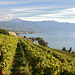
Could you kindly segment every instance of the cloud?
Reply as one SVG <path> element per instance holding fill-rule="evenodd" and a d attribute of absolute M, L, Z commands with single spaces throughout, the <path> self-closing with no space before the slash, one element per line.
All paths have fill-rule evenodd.
<path fill-rule="evenodd" d="M 1 5 L 5 5 L 12 4 L 12 2 L 1 1 L 0 4 Z"/>
<path fill-rule="evenodd" d="M 58 11 L 56 10 L 55 9 L 54 14 L 48 14 L 38 15 L 42 17 L 45 16 L 43 17 L 47 16 L 45 17 L 52 16 L 58 16 L 56 17 L 60 16 L 73 15 L 75 15 L 75 8 L 71 8 L 67 9 L 63 9 Z"/>
<path fill-rule="evenodd" d="M 25 7 L 21 8 L 23 7 L 19 8 L 12 8 L 8 14 L 4 16 L 4 20 L 7 19 L 5 20 L 9 19 L 8 20 L 12 18 L 18 18 L 24 20 L 33 21 L 37 21 L 50 20 L 54 20 L 60 22 L 74 22 L 75 24 L 75 19 L 74 21 L 75 17 L 75 8 L 61 9 L 59 9 L 59 7 L 46 6 L 42 7 L 44 6 L 39 7 L 41 6 L 37 7 Z M 54 10 L 55 9 L 57 10 Z M 10 14 L 9 15 L 9 13 L 10 13 Z M 11 13 L 12 13 L 12 14 L 11 15 Z"/>
<path fill-rule="evenodd" d="M 0 21 L 4 21 L 9 20 L 14 18 L 14 15 L 12 14 L 9 14 L 5 15 L 0 15 Z"/>
<path fill-rule="evenodd" d="M 7 8 L 6 8 L 2 6 L 0 8 L 1 12 L 0 13 L 0 20 L 2 18 L 3 21 L 3 18 L 7 20 L 8 18 L 8 20 L 12 18 L 19 18 L 25 20 L 35 21 L 50 20 L 55 20 L 61 22 L 75 22 L 74 20 L 75 18 L 75 8 L 74 8 L 71 6 L 67 5 L 65 6 L 64 4 L 65 0 L 60 0 L 62 1 L 58 0 L 6 0 L 8 1 L 4 0 L 3 1 L 1 0 L 0 3 L 0 5 L 8 5 Z M 49 4 L 47 4 L 48 2 L 52 2 Z M 57 4 L 59 3 L 63 3 L 61 4 Z M 62 7 L 61 5 L 62 5 L 64 6 Z M 68 8 L 71 7 L 73 8 Z M 44 1 L 44 5 L 43 3 Z M 70 0 L 69 1 L 70 3 Z M 45 3 L 46 2 L 46 5 Z M 54 3 L 55 2 L 57 3 Z M 54 4 L 51 4 L 52 3 Z M 17 5 L 18 4 L 20 5 Z M 10 5 L 12 6 L 9 6 Z"/>
<path fill-rule="evenodd" d="M 61 1 L 59 0 L 2 0 L 4 1 L 1 0 L 0 3 L 0 5 L 10 5 L 14 4 L 12 5 L 17 4 L 26 4 L 39 2 L 48 2 L 57 1 Z"/>
<path fill-rule="evenodd" d="M 39 7 L 35 6 L 36 7 L 30 6 L 32 7 L 28 7 L 16 8 L 11 9 L 11 11 L 21 11 L 34 10 L 40 10 L 43 9 L 41 10 L 48 9 L 55 8 L 57 7 L 49 6 L 37 6 Z"/>
<path fill-rule="evenodd" d="M 30 10 L 35 8 L 19 8 L 17 9 L 13 9 L 10 11 L 20 11 L 18 12 L 22 11 L 25 11 Z"/>
<path fill-rule="evenodd" d="M 29 3 L 26 1 L 18 1 L 14 0 L 16 1 L 0 1 L 0 5 L 9 5 L 20 4 Z"/>
<path fill-rule="evenodd" d="M 74 18 L 75 20 L 75 8 L 68 8 L 70 9 L 65 9 L 57 11 L 56 11 L 52 14 L 48 14 L 38 15 L 38 17 L 41 17 L 47 19 L 45 18 L 49 19 L 53 19 L 56 20 L 60 22 L 67 22 L 65 21 L 70 22 L 75 22 Z"/>
<path fill-rule="evenodd" d="M 57 11 L 57 10 L 52 14 L 44 14 L 38 15 L 31 17 L 18 17 L 21 19 L 31 21 L 37 21 L 50 20 L 54 20 L 60 22 L 70 22 L 70 23 L 74 22 L 75 24 L 75 8 L 67 8 L 69 9 L 65 9 Z"/>
<path fill-rule="evenodd" d="M 0 1 L 0 5 L 6 5 L 15 4 L 15 2 L 11 1 Z"/>
<path fill-rule="evenodd" d="M 75 20 L 73 19 L 67 19 L 61 18 L 63 19 L 59 18 L 49 18 L 45 17 L 47 18 L 43 17 L 18 17 L 19 19 L 29 21 L 47 21 L 52 20 L 60 22 L 64 22 L 75 23 Z"/>
<path fill-rule="evenodd" d="M 12 0 L 14 1 L 6 0 L 8 1 L 5 0 L 4 1 L 0 1 L 0 5 L 5 5 L 18 4 L 23 4 L 36 2 L 44 2 L 45 0 Z M 48 1 L 50 0 L 46 0 L 46 3 Z"/>

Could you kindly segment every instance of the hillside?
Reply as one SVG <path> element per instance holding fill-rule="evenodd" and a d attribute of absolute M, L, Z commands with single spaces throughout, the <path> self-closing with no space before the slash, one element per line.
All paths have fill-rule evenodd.
<path fill-rule="evenodd" d="M 24 38 L 18 36 L 17 38 L 17 36 L 9 35 L 0 34 L 0 74 L 3 75 L 75 75 L 75 54 L 73 53 L 71 53 L 66 51 L 55 49 L 50 48 L 46 47 L 44 47 L 40 45 L 34 43 L 29 40 L 25 40 Z"/>
<path fill-rule="evenodd" d="M 0 34 L 9 35 L 10 35 L 8 31 L 4 29 L 0 29 Z"/>
<path fill-rule="evenodd" d="M 25 31 L 30 32 L 44 32 L 47 31 L 54 32 L 58 31 L 56 32 L 60 31 L 64 31 L 65 33 L 65 31 L 72 32 L 74 31 L 75 33 L 75 29 L 73 28 L 75 28 L 75 24 L 73 23 L 61 23 L 54 21 L 39 21 L 35 22 L 31 21 L 25 21 L 18 19 L 11 19 L 13 20 L 5 21 L 0 21 L 0 28 L 9 30 L 17 32 L 27 32 Z"/>

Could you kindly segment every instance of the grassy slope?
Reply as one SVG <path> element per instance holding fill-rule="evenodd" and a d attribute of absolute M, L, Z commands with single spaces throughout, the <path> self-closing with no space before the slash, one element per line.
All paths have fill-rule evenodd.
<path fill-rule="evenodd" d="M 49 48 L 40 46 L 40 45 L 35 44 L 29 41 L 26 40 L 21 42 L 24 42 L 22 43 L 23 45 L 24 48 L 25 46 L 24 50 L 27 55 L 28 59 L 29 59 L 30 65 L 32 65 L 33 70 L 34 69 L 33 73 L 36 75 L 37 75 L 38 71 L 40 75 L 44 74 L 47 75 L 52 75 L 57 74 L 61 75 L 59 74 L 72 75 L 70 74 L 74 75 L 75 73 L 75 54 L 74 54 L 64 51 L 56 49 Z M 38 62 L 35 64 L 34 62 Z M 45 72 L 48 71 L 47 73 Z M 32 61 L 33 61 L 34 61 L 33 63 Z M 29 56 L 31 57 L 28 57 Z"/>
<path fill-rule="evenodd" d="M 56 74 L 61 75 L 61 74 L 64 75 L 74 75 L 75 73 L 75 54 L 74 54 L 64 51 L 56 49 L 55 49 L 44 47 L 40 45 L 38 45 L 34 43 L 29 40 L 26 40 L 22 38 L 18 38 L 17 36 L 11 36 L 11 35 L 9 36 L 1 34 L 0 35 L 0 59 L 1 57 L 0 62 L 0 73 L 7 73 L 7 75 L 14 74 L 18 73 L 17 72 L 17 70 L 15 68 L 19 67 L 20 68 L 19 72 L 20 70 L 20 75 L 22 75 L 23 72 L 24 74 L 24 75 L 26 74 L 31 75 L 32 72 L 32 75 L 58 75 Z M 18 67 L 18 65 L 20 62 L 24 64 L 20 64 Z M 18 42 L 20 42 L 20 44 L 18 47 Z M 1 52 L 3 51 L 3 53 L 1 56 Z M 22 56 L 18 55 L 21 53 Z M 19 60 L 20 58 L 19 57 L 23 58 L 20 60 Z M 18 62 L 18 63 L 16 62 L 17 60 Z M 21 48 L 20 46 L 21 44 Z M 6 55 L 6 59 L 5 57 Z M 16 60 L 15 58 L 16 56 Z M 6 62 L 7 61 L 9 62 Z M 25 69 L 27 70 L 24 70 Z"/>

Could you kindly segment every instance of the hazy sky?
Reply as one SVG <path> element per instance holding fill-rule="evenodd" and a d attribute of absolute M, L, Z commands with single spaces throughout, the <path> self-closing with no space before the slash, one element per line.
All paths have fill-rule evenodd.
<path fill-rule="evenodd" d="M 5 20 L 14 19 L 12 18 L 17 18 L 25 20 L 34 21 L 51 20 L 53 20 L 61 22 L 74 22 L 75 24 L 75 0 L 0 0 L 0 21 Z"/>

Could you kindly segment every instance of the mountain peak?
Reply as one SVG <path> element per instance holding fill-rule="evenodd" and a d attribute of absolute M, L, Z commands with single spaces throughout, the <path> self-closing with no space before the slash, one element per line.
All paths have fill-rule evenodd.
<path fill-rule="evenodd" d="M 14 19 L 9 20 L 12 21 L 12 20 L 15 21 L 20 21 L 22 19 L 16 18 Z"/>

